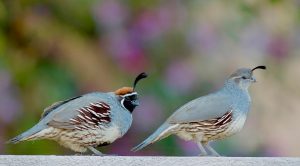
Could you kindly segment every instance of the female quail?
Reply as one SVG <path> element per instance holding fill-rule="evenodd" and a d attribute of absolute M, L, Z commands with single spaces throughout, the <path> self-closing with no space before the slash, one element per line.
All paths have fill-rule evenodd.
<path fill-rule="evenodd" d="M 150 136 L 143 142 L 132 149 L 134 151 L 138 151 L 146 146 L 162 139 L 172 134 L 174 134 L 185 140 L 191 140 L 197 143 L 201 153 L 201 155 L 207 155 L 205 148 L 215 156 L 219 156 L 219 154 L 207 144 L 211 141 L 222 139 L 238 132 L 242 129 L 246 119 L 247 114 L 250 108 L 251 100 L 250 96 L 248 92 L 248 88 L 252 83 L 257 82 L 253 76 L 253 71 L 256 69 L 266 69 L 266 66 L 258 66 L 252 69 L 244 68 L 236 70 L 226 81 L 223 88 L 216 92 L 193 100 L 184 105 L 177 110 Z"/>
<path fill-rule="evenodd" d="M 27 131 L 12 139 L 8 142 L 16 143 L 23 141 L 42 139 L 48 139 L 57 141 L 59 144 L 76 152 L 84 152 L 88 149 L 97 155 L 104 155 L 93 147 L 95 147 L 110 144 L 125 134 L 132 124 L 132 111 L 139 105 L 137 92 L 135 92 L 135 86 L 140 79 L 147 77 L 146 73 L 141 73 L 136 78 L 133 87 L 124 87 L 113 92 L 104 93 L 98 92 L 94 92 L 55 103 L 45 109 L 40 121 L 33 127 Z"/>

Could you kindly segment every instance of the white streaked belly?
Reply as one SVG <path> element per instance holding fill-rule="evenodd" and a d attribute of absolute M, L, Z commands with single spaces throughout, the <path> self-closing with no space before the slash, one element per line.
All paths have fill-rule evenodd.
<path fill-rule="evenodd" d="M 233 121 L 225 132 L 226 136 L 230 136 L 237 133 L 238 132 L 242 129 L 244 125 L 246 120 L 246 116 L 245 115 L 241 115 L 239 116 Z"/>

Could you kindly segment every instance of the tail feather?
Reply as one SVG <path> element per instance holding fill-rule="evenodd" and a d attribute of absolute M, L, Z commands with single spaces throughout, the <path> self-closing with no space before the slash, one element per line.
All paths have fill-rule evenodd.
<path fill-rule="evenodd" d="M 168 124 L 164 123 L 166 124 L 161 125 L 156 131 L 145 140 L 143 142 L 131 149 L 131 151 L 135 152 L 140 150 L 147 146 L 168 136 L 172 133 L 168 132 L 175 127 Z"/>
<path fill-rule="evenodd" d="M 43 127 L 37 124 L 38 125 L 36 125 L 28 130 L 17 136 L 7 141 L 6 143 L 11 143 L 15 144 L 22 141 L 26 140 L 33 135 L 37 133 L 43 129 L 44 129 Z"/>

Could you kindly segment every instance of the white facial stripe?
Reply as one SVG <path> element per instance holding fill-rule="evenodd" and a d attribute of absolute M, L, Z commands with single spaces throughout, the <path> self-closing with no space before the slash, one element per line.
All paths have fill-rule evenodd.
<path fill-rule="evenodd" d="M 121 103 L 122 107 L 126 109 L 124 105 L 125 98 L 124 97 L 121 101 Z"/>
<path fill-rule="evenodd" d="M 126 94 L 121 97 L 124 97 L 135 95 L 138 95 L 137 92 L 131 92 L 133 93 Z"/>

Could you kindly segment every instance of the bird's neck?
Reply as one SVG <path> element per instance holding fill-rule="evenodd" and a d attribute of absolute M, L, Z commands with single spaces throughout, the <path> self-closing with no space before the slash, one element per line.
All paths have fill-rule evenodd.
<path fill-rule="evenodd" d="M 226 82 L 228 83 L 225 83 L 223 90 L 232 97 L 233 100 L 235 104 L 239 105 L 240 109 L 238 109 L 243 111 L 241 112 L 247 113 L 249 110 L 251 102 L 251 98 L 249 92 L 248 93 L 248 88 L 242 88 L 239 86 L 231 82 Z M 242 103 L 244 104 L 241 104 Z"/>
<path fill-rule="evenodd" d="M 249 94 L 248 91 L 248 87 L 241 87 L 237 85 L 234 81 L 229 81 L 227 80 L 224 85 L 224 88 L 225 90 L 230 92 L 231 93 L 244 93 Z"/>

